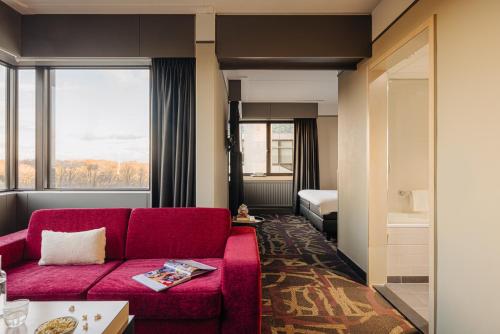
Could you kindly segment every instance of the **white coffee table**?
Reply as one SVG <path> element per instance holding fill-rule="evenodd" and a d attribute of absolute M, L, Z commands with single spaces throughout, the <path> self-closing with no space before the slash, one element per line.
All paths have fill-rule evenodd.
<path fill-rule="evenodd" d="M 79 323 L 73 334 L 121 334 L 128 330 L 129 324 L 133 319 L 129 315 L 129 305 L 128 301 L 68 301 L 36 302 L 30 302 L 28 316 L 25 324 L 19 327 L 8 329 L 3 320 L 4 319 L 0 319 L 0 333 L 4 334 L 32 334 L 39 325 L 49 320 L 63 316 L 72 316 L 78 319 Z M 83 314 L 87 314 L 88 331 L 84 331 L 83 326 L 84 322 L 82 319 Z M 98 312 L 101 316 L 101 319 L 96 321 L 94 317 Z M 72 304 L 75 308 L 74 312 L 68 311 Z"/>

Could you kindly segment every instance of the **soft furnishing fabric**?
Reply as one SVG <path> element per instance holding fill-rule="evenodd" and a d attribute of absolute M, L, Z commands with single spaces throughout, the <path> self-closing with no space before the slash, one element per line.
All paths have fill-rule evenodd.
<path fill-rule="evenodd" d="M 262 296 L 259 251 L 256 236 L 255 229 L 251 227 L 232 227 L 231 234 L 227 241 L 224 257 L 224 268 L 222 280 L 222 290 L 224 298 L 225 320 L 222 324 L 222 334 L 243 333 L 260 333 L 261 327 L 261 302 Z"/>
<path fill-rule="evenodd" d="M 195 206 L 195 158 L 196 154 L 195 139 L 195 59 L 187 58 L 160 58 L 152 60 L 151 81 L 152 100 L 151 105 L 151 143 L 152 147 L 151 170 L 151 203 L 153 207 L 184 207 Z"/>
<path fill-rule="evenodd" d="M 125 240 L 131 209 L 125 208 L 104 208 L 102 209 L 45 209 L 35 211 L 32 215 L 29 224 L 26 238 L 25 251 L 25 259 L 32 260 L 39 260 L 41 256 L 41 250 L 42 230 L 48 230 L 66 232 L 77 232 L 105 227 L 106 229 L 106 260 L 120 260 L 124 258 L 125 246 Z"/>
<path fill-rule="evenodd" d="M 20 231 L 0 237 L 0 245 L 1 265 L 1 269 L 5 270 L 5 269 L 22 262 L 23 259 L 26 241 L 27 229 L 25 229 Z"/>
<path fill-rule="evenodd" d="M 98 265 L 62 266 L 39 266 L 36 261 L 29 261 L 15 267 L 7 269 L 8 283 L 8 299 L 11 300 L 26 298 L 35 301 L 68 300 L 85 300 L 89 289 L 104 276 L 109 273 L 119 265 L 122 261 L 111 261 L 104 264 Z"/>
<path fill-rule="evenodd" d="M 143 259 L 174 258 L 181 259 L 214 257 L 215 258 L 222 258 L 231 227 L 231 220 L 230 213 L 227 209 L 207 208 L 139 208 L 133 210 L 130 219 L 126 245 L 126 259 Z"/>
<path fill-rule="evenodd" d="M 127 261 L 95 285 L 88 293 L 89 300 L 128 300 L 130 304 L 130 314 L 134 314 L 139 319 L 209 319 L 218 317 L 221 313 L 222 305 L 221 278 L 223 270 L 223 259 L 195 259 L 200 262 L 218 268 L 215 271 L 201 275 L 190 280 L 161 292 L 157 292 L 130 278 L 132 277 L 162 267 L 168 258 L 161 259 L 140 259 Z"/>
<path fill-rule="evenodd" d="M 318 145 L 318 136 L 316 119 L 294 119 L 294 162 L 293 185 L 293 206 L 295 214 L 299 214 L 300 208 L 298 192 L 304 189 L 319 189 L 319 168 Z"/>
<path fill-rule="evenodd" d="M 58 232 L 47 230 L 42 230 L 41 257 L 39 261 L 39 265 L 78 265 L 103 264 L 105 260 L 105 247 L 106 243 L 105 228 L 102 228 L 78 232 Z"/>

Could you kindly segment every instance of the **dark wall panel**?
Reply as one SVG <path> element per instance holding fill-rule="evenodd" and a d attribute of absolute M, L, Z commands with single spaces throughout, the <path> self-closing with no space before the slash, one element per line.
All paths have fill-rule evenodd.
<path fill-rule="evenodd" d="M 32 15 L 22 17 L 22 55 L 26 57 L 194 57 L 194 15 Z"/>
<path fill-rule="evenodd" d="M 15 55 L 21 55 L 21 15 L 0 0 L 0 49 L 6 51 Z"/>
<path fill-rule="evenodd" d="M 29 15 L 22 18 L 22 55 L 27 57 L 139 57 L 139 16 L 133 15 Z"/>
<path fill-rule="evenodd" d="M 293 58 L 316 57 L 354 57 L 359 58 L 371 56 L 371 16 L 367 15 L 217 15 L 216 20 L 217 54 L 219 58 L 260 57 L 289 57 Z"/>
<path fill-rule="evenodd" d="M 367 15 L 217 15 L 216 20 L 216 52 L 222 69 L 355 69 L 358 62 L 364 58 L 371 56 L 371 16 Z"/>
<path fill-rule="evenodd" d="M 195 19 L 194 15 L 140 15 L 140 55 L 146 57 L 194 57 L 195 53 Z"/>
<path fill-rule="evenodd" d="M 318 118 L 318 103 L 295 103 L 269 102 L 271 103 L 263 102 L 242 102 L 242 120 L 286 120 L 298 118 Z"/>

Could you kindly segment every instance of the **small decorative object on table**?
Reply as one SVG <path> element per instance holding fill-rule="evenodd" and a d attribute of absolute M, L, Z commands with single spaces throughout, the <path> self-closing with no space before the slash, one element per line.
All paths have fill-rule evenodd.
<path fill-rule="evenodd" d="M 245 204 L 241 204 L 239 208 L 238 209 L 238 214 L 236 217 L 236 221 L 239 222 L 248 222 L 251 220 L 251 216 L 249 215 L 249 211 L 247 206 Z"/>
<path fill-rule="evenodd" d="M 74 317 L 70 316 L 61 317 L 50 320 L 42 324 L 35 330 L 35 334 L 69 334 L 73 333 L 76 328 L 78 324 L 78 320 Z"/>
<path fill-rule="evenodd" d="M 28 315 L 29 305 L 29 299 L 20 299 L 14 301 L 6 302 L 3 311 L 3 315 L 4 321 L 7 327 L 12 328 L 20 326 L 25 322 Z"/>

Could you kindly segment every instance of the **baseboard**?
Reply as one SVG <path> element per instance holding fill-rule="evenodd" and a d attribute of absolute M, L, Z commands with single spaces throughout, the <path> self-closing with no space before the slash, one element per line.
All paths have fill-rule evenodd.
<path fill-rule="evenodd" d="M 358 276 L 362 279 L 362 283 L 366 285 L 367 283 L 367 275 L 365 271 L 354 262 L 346 255 L 339 249 L 337 249 L 337 253 L 339 257 L 351 267 Z"/>
<path fill-rule="evenodd" d="M 270 214 L 292 214 L 293 212 L 292 208 L 290 207 L 249 207 L 249 211 L 251 215 Z"/>
<path fill-rule="evenodd" d="M 387 283 L 429 283 L 429 276 L 387 276 Z"/>

